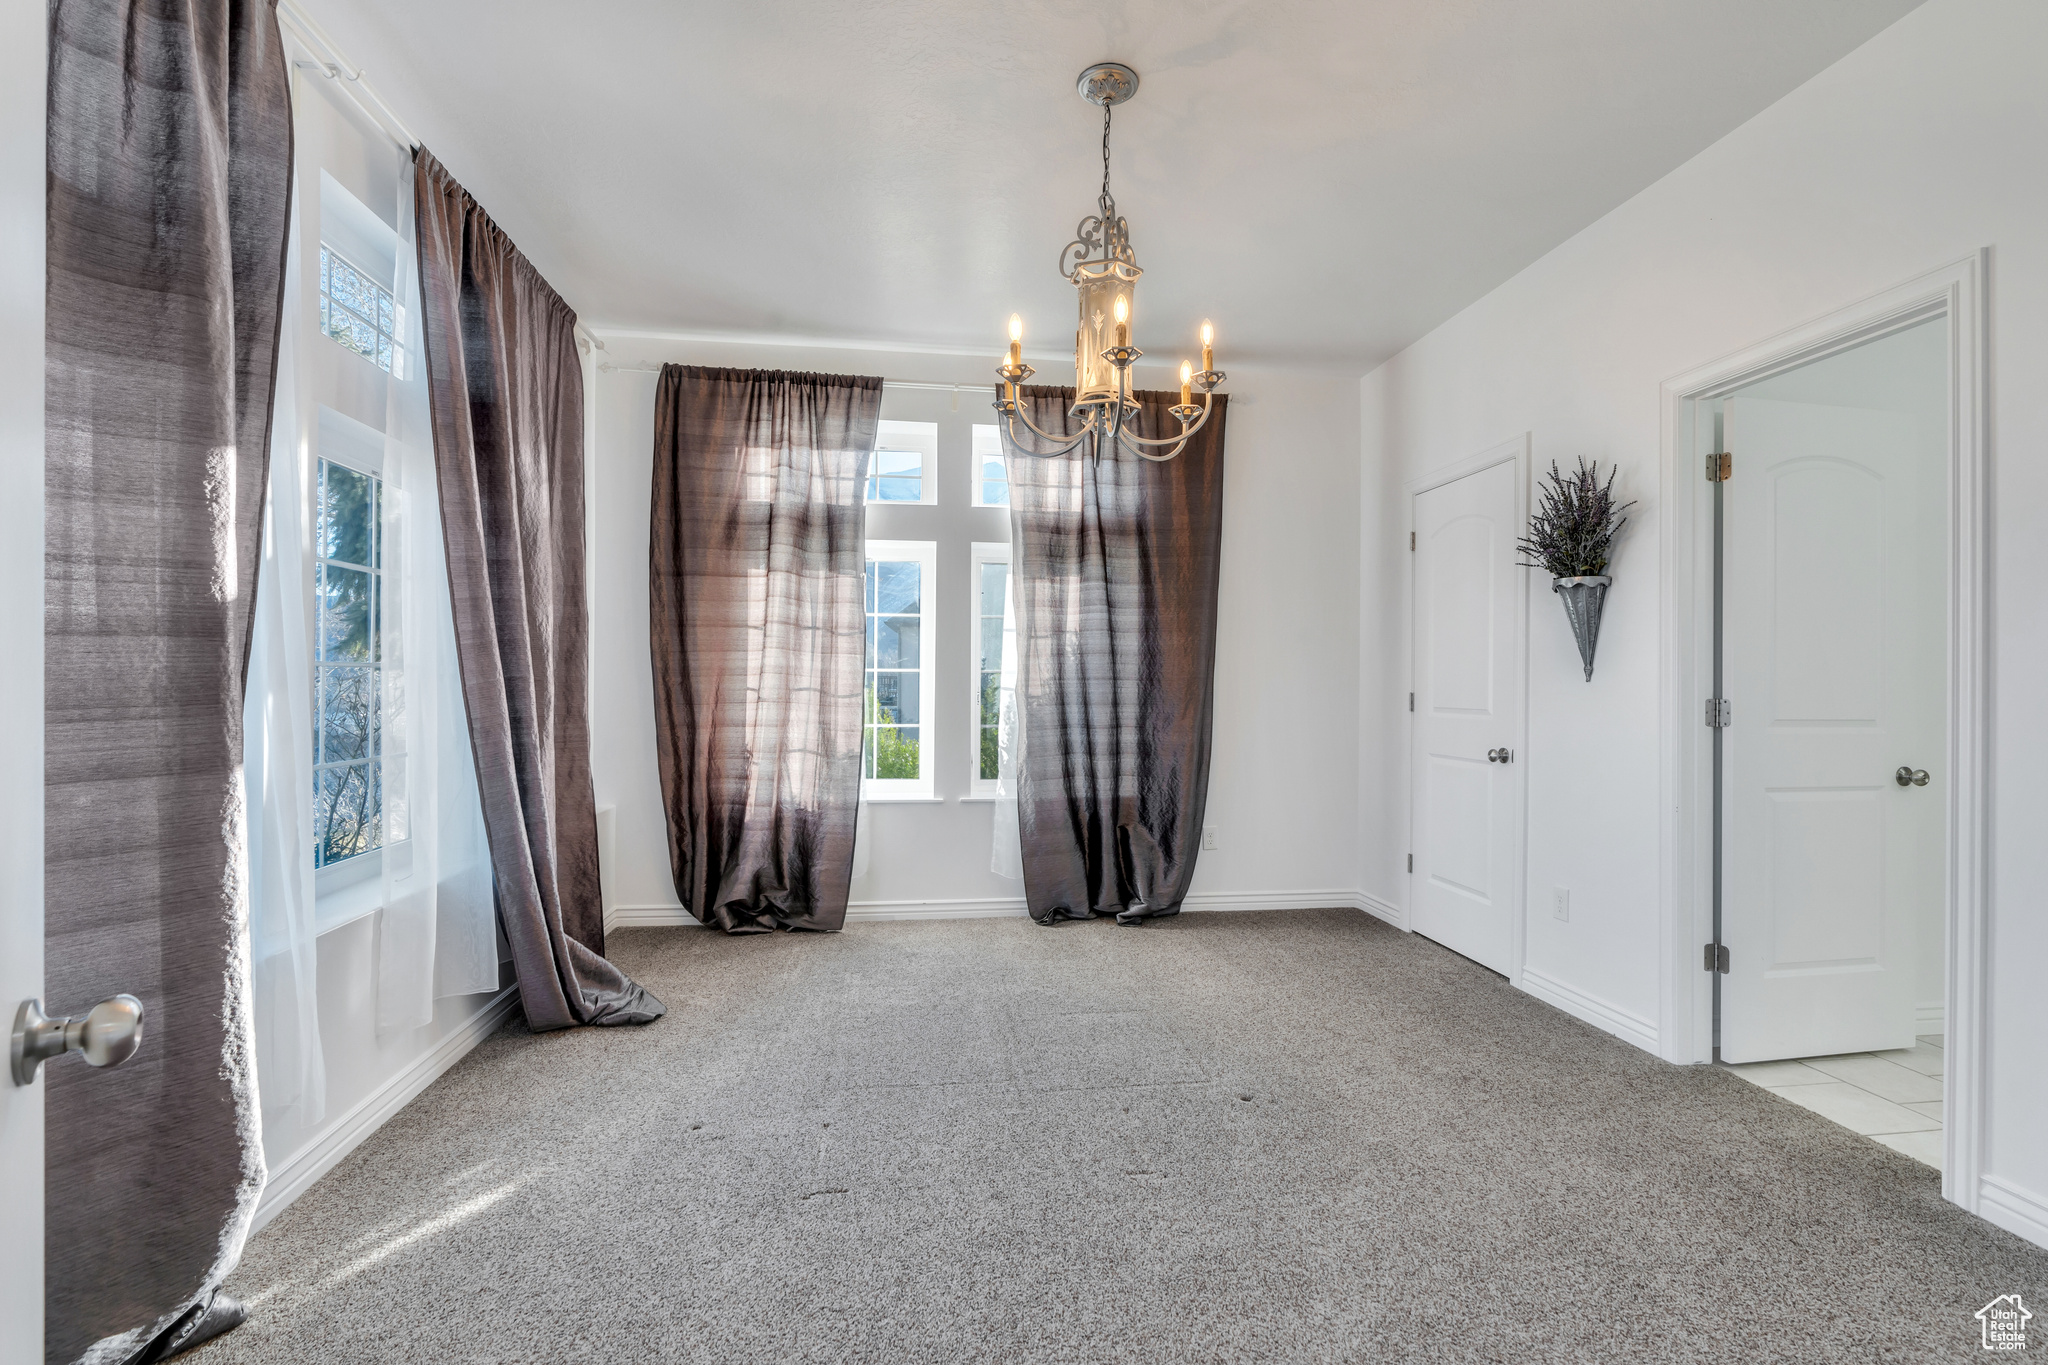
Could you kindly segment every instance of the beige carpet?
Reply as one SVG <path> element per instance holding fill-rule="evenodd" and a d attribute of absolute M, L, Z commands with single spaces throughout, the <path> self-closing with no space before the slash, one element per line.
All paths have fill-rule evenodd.
<path fill-rule="evenodd" d="M 840 935 L 726 937 L 691 928 L 618 932 L 610 956 L 671 1007 L 656 1026 L 535 1036 L 514 1025 L 490 1039 L 255 1238 L 229 1287 L 253 1305 L 248 1325 L 187 1358 L 198 1362 L 577 1361 L 1145 1362 L 1204 1361 L 1963 1361 L 1983 1358 L 1973 1312 L 2002 1292 L 2048 1303 L 2048 1255 L 1940 1201 L 1936 1172 L 1715 1068 L 1670 1066 L 1541 1004 L 1459 957 L 1349 910 L 1190 915 L 1129 930 L 1103 921 L 1043 928 L 1021 919 L 860 925 Z"/>

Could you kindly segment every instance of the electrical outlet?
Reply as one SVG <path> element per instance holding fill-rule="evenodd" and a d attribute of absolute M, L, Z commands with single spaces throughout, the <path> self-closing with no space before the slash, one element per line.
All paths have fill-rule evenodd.
<path fill-rule="evenodd" d="M 1554 917 L 1560 921 L 1568 921 L 1570 894 L 1567 888 L 1557 887 L 1554 891 Z"/>
<path fill-rule="evenodd" d="M 1218 836 L 1214 827 L 1204 827 L 1202 839 L 1202 850 L 1207 851 L 1216 850 L 1218 846 Z"/>

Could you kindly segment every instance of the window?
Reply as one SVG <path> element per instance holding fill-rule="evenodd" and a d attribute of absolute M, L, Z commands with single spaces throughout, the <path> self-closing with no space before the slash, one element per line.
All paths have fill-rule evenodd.
<path fill-rule="evenodd" d="M 975 424 L 972 434 L 973 487 L 973 506 L 1008 507 L 1009 499 L 1006 459 L 1002 449 L 998 427 L 988 424 Z"/>
<path fill-rule="evenodd" d="M 929 726 L 928 706 L 934 641 L 929 626 L 936 619 L 935 594 L 936 543 L 870 540 L 866 569 L 866 655 L 864 685 L 863 790 L 868 798 L 931 799 L 933 787 L 931 765 L 925 758 Z"/>
<path fill-rule="evenodd" d="M 971 547 L 970 565 L 975 602 L 973 624 L 973 657 L 975 692 L 970 713 L 973 719 L 973 773 L 969 789 L 974 796 L 995 796 L 999 759 L 1001 685 L 1005 653 L 1014 647 L 1013 639 L 1005 632 L 1005 604 L 1009 588 L 1010 548 L 1007 543 L 974 543 Z"/>
<path fill-rule="evenodd" d="M 320 249 L 320 327 L 325 334 L 384 370 L 403 376 L 404 370 L 402 352 L 395 339 L 401 327 L 393 294 L 324 241 Z"/>
<path fill-rule="evenodd" d="M 865 499 L 870 503 L 936 504 L 937 424 L 884 420 L 879 423 L 876 446 L 871 463 Z"/>
<path fill-rule="evenodd" d="M 382 685 L 379 642 L 383 597 L 382 481 L 373 475 L 323 457 L 317 463 L 315 554 L 314 778 L 315 866 L 326 867 L 380 848 L 385 841 L 380 776 Z"/>

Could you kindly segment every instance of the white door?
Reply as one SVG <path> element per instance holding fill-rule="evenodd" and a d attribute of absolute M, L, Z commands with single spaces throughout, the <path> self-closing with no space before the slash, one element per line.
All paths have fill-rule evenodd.
<path fill-rule="evenodd" d="M 1517 565 L 1521 463 L 1509 459 L 1415 496 L 1415 714 L 1413 761 L 1412 929 L 1503 974 L 1511 974 L 1515 924 L 1520 908 L 1522 678 L 1519 631 L 1525 571 Z"/>
<path fill-rule="evenodd" d="M 1733 475 L 1723 492 L 1723 691 L 1732 708 L 1723 746 L 1722 940 L 1731 958 L 1722 993 L 1721 1058 L 1739 1062 L 1909 1047 L 1914 1043 L 1919 919 L 1941 911 L 1945 859 L 1946 461 L 1924 424 L 1886 411 L 1737 397 L 1725 406 L 1724 448 L 1733 452 Z M 1901 767 L 1927 774 L 1926 786 L 1897 783 Z"/>
<path fill-rule="evenodd" d="M 11 1031 L 21 1000 L 42 995 L 43 929 L 42 897 L 43 377 L 45 6 L 24 4 L 0 7 L 0 638 L 8 643 L 0 658 L 0 767 L 0 1027 Z M 39 1362 L 43 1356 L 43 1086 L 18 1087 L 0 1066 L 0 1362 Z"/>

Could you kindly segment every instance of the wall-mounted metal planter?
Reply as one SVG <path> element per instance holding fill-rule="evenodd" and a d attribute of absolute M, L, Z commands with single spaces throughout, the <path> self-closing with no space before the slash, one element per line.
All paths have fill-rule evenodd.
<path fill-rule="evenodd" d="M 1589 682 L 1593 674 L 1594 660 L 1605 596 L 1612 580 L 1607 574 L 1557 578 L 1553 580 L 1553 589 L 1561 598 L 1574 634 L 1584 667 L 1585 677 Z"/>

